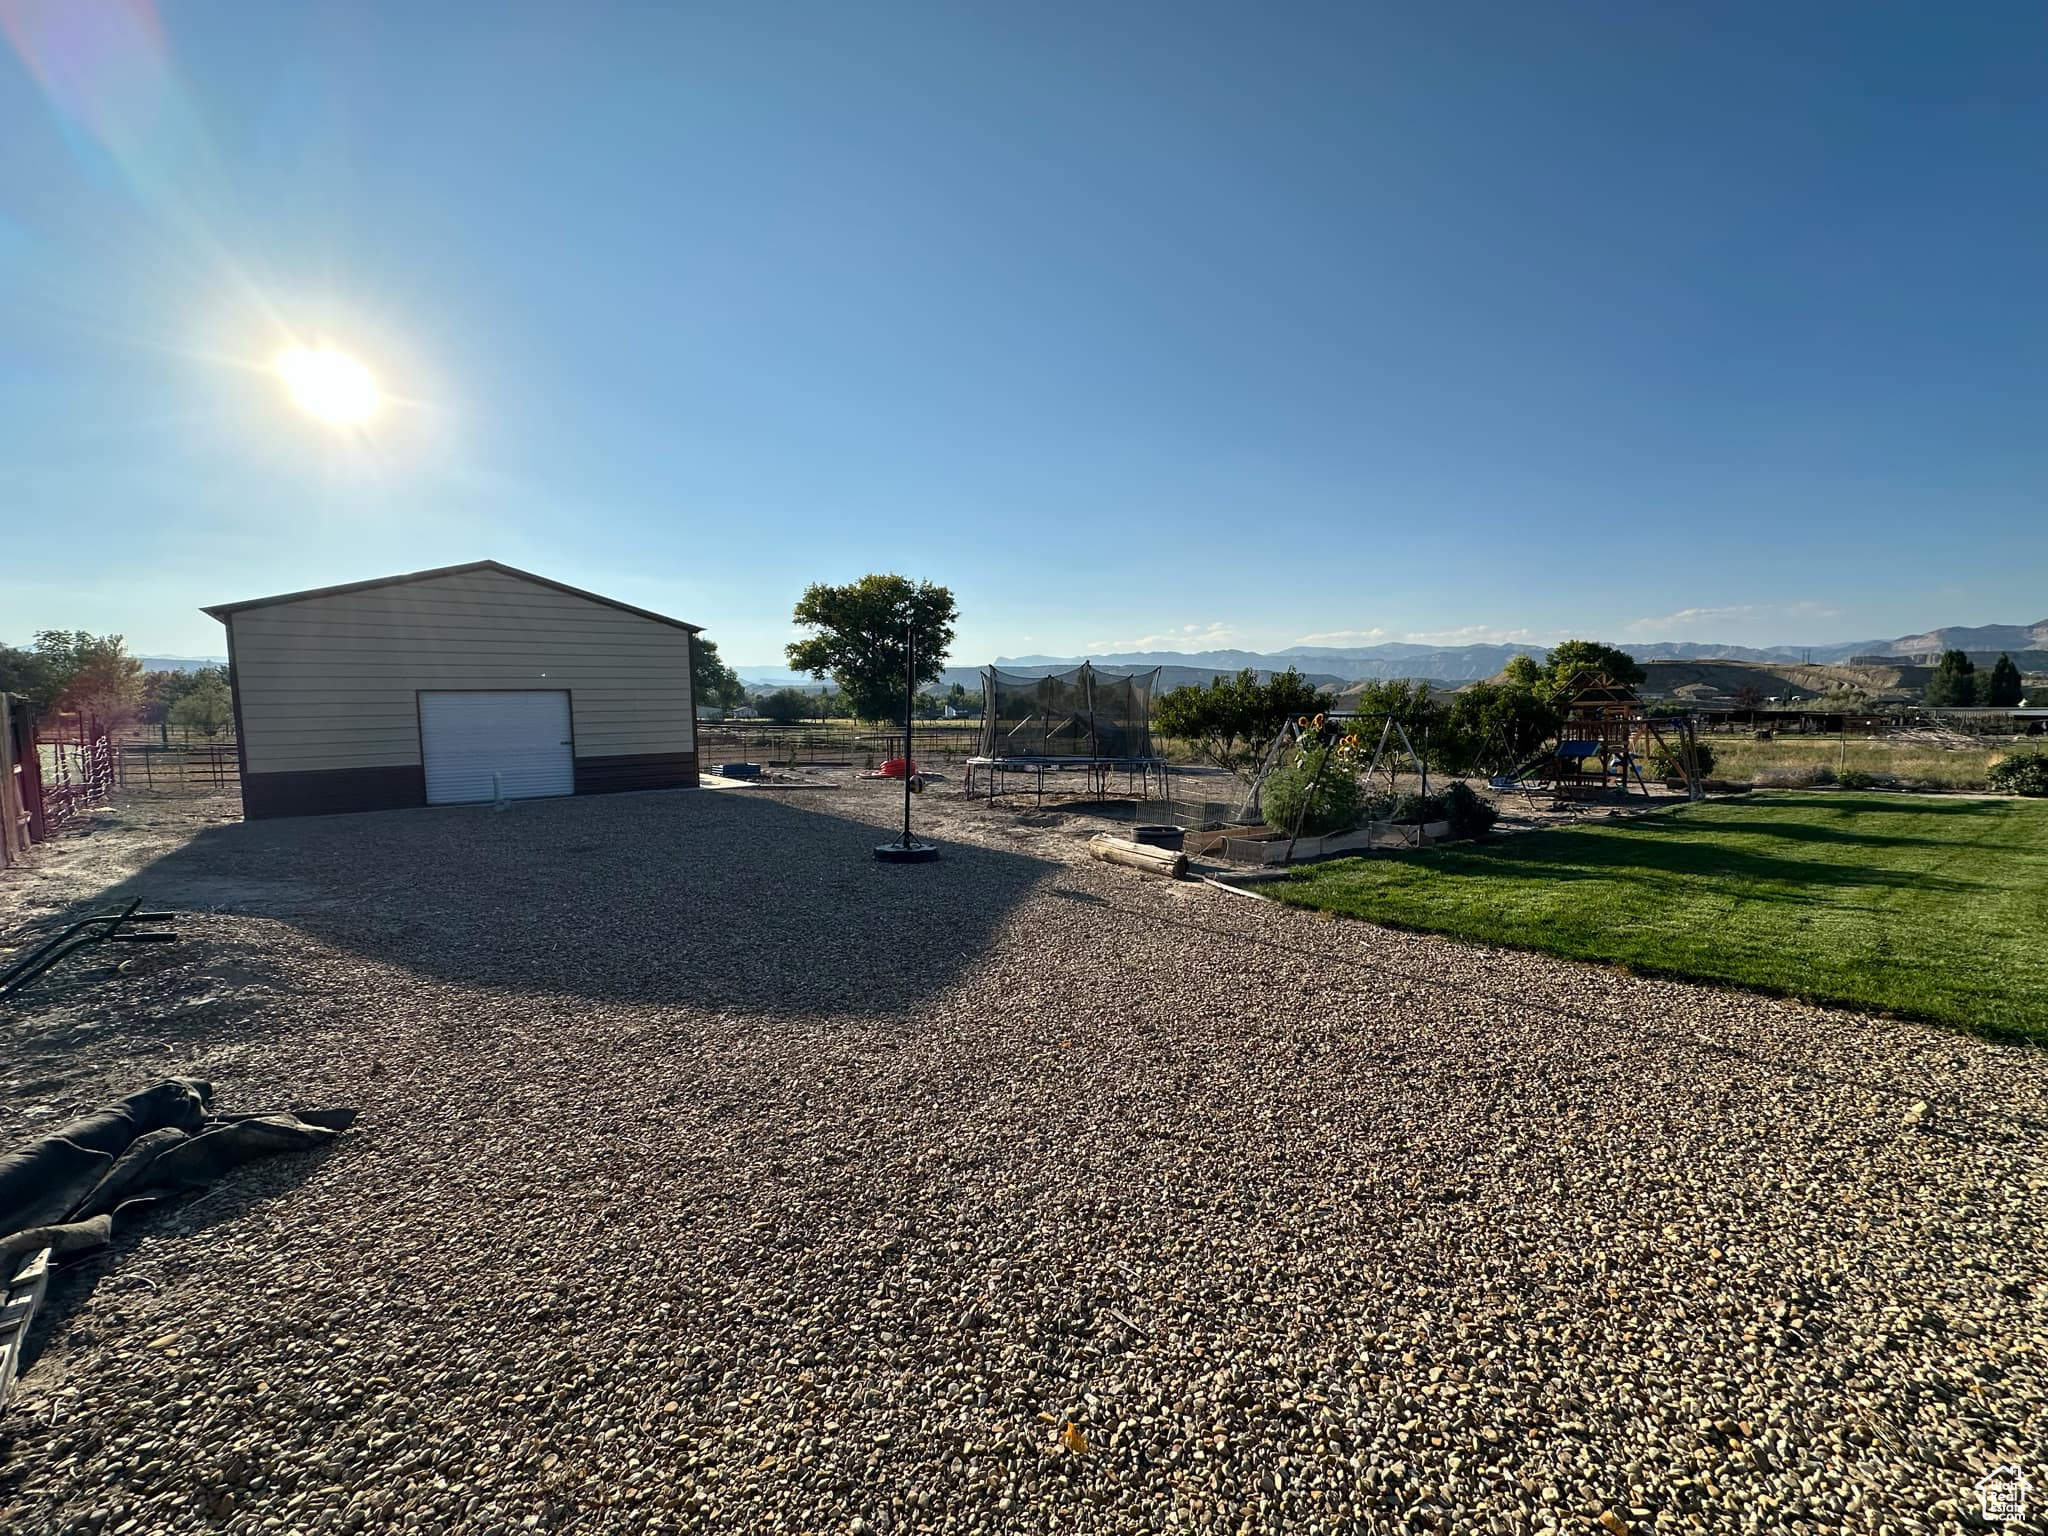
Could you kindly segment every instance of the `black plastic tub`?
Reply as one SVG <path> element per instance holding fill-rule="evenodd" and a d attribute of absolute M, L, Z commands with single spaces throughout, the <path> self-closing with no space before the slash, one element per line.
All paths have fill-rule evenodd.
<path fill-rule="evenodd" d="M 721 777 L 739 779 L 755 778 L 761 776 L 761 765 L 750 763 L 722 763 L 717 766 L 715 772 Z"/>
<path fill-rule="evenodd" d="M 1181 851 L 1184 845 L 1185 829 L 1179 825 L 1161 824 L 1141 824 L 1133 826 L 1132 841 L 1143 846 L 1155 847 L 1172 851 Z"/>

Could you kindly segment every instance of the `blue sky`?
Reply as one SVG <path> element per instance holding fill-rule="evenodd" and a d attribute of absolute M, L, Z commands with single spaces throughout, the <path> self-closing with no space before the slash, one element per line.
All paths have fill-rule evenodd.
<path fill-rule="evenodd" d="M 1632 637 L 1800 643 L 2048 617 L 2048 9 L 2035 4 L 887 5 L 98 4 L 0 0 L 0 640 L 51 625 L 121 631 L 151 653 L 220 649 L 197 605 L 489 556 L 703 623 L 733 662 L 776 663 L 802 586 L 892 568 L 952 585 L 963 608 L 955 660 L 1152 645 L 1277 647 L 1307 639 Z M 393 397 L 365 431 L 338 432 L 293 408 L 268 365 L 282 346 L 326 340 L 363 360 Z"/>

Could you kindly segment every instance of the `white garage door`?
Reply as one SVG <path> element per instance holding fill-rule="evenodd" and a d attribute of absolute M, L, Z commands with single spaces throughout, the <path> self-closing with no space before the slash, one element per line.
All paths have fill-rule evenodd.
<path fill-rule="evenodd" d="M 419 706 L 426 798 L 429 805 L 486 801 L 498 793 L 508 798 L 570 795 L 574 785 L 569 694 L 565 691 L 499 691 L 465 692 L 421 691 Z"/>

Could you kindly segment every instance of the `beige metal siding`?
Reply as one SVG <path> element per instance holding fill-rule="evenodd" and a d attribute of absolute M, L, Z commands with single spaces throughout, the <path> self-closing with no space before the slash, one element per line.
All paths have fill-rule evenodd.
<path fill-rule="evenodd" d="M 421 762 L 415 694 L 420 689 L 569 689 L 577 758 L 694 751 L 687 631 L 497 572 L 485 570 L 242 610 L 231 617 L 247 769 L 252 774 L 346 768 L 417 765 Z"/>

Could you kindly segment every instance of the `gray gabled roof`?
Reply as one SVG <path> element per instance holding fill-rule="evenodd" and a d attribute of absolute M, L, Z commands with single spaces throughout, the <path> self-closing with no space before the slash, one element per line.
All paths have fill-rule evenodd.
<path fill-rule="evenodd" d="M 224 623 L 232 614 L 251 609 L 483 571 L 497 572 L 692 633 L 702 632 L 700 627 L 498 562 L 488 559 L 415 572 L 205 607 L 201 611 Z"/>

